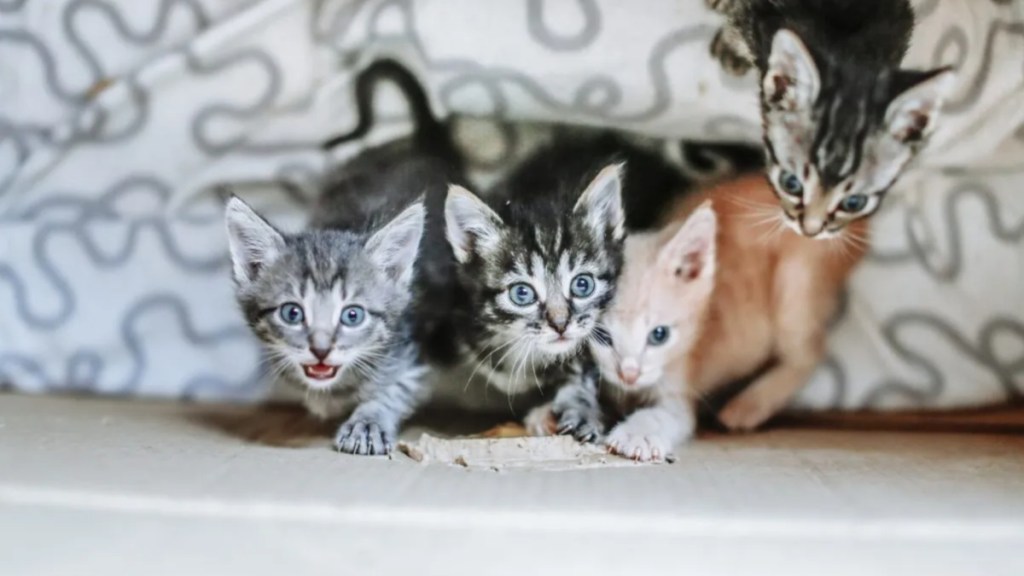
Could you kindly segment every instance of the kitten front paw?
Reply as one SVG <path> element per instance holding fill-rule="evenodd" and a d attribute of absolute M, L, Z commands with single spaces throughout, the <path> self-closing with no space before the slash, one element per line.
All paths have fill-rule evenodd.
<path fill-rule="evenodd" d="M 672 440 L 648 430 L 639 429 L 626 421 L 615 427 L 609 435 L 605 443 L 612 453 L 641 462 L 659 461 L 669 459 L 673 446 Z"/>
<path fill-rule="evenodd" d="M 729 430 L 735 432 L 746 432 L 753 431 L 767 421 L 777 410 L 775 403 L 757 393 L 756 389 L 751 388 L 741 393 L 729 401 L 718 414 L 718 420 Z"/>
<path fill-rule="evenodd" d="M 557 422 L 556 430 L 559 435 L 569 435 L 582 443 L 594 443 L 603 435 L 604 427 L 599 415 L 590 414 L 574 408 L 570 408 L 558 413 L 552 413 Z"/>
<path fill-rule="evenodd" d="M 710 53 L 720 64 L 725 72 L 731 75 L 739 77 L 745 75 L 753 66 L 745 44 L 740 44 L 734 32 L 729 27 L 722 27 L 715 35 L 710 46 Z"/>
<path fill-rule="evenodd" d="M 357 455 L 387 455 L 391 453 L 394 443 L 394 433 L 381 427 L 378 423 L 370 420 L 352 418 L 340 427 L 334 439 L 334 447 L 340 452 Z"/>

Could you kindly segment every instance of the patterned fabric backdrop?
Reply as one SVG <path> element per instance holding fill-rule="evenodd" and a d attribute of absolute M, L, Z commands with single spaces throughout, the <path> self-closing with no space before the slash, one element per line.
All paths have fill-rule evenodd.
<path fill-rule="evenodd" d="M 355 124 L 349 81 L 355 71 L 379 54 L 401 58 L 422 77 L 438 113 L 497 119 L 458 122 L 458 134 L 483 181 L 544 134 L 506 121 L 553 121 L 608 126 L 663 139 L 759 141 L 754 79 L 726 77 L 708 55 L 707 46 L 719 20 L 698 0 L 156 0 L 0 0 L 0 382 L 28 392 L 73 390 L 210 399 L 252 399 L 267 395 L 257 347 L 247 333 L 231 298 L 221 213 L 226 182 L 285 228 L 300 228 L 319 174 L 335 160 L 317 151 L 318 142 Z M 1001 402 L 1024 392 L 1024 7 L 1024 1 L 922 0 L 916 3 L 920 22 L 907 63 L 923 67 L 949 63 L 960 68 L 959 84 L 932 146 L 894 192 L 873 225 L 874 249 L 853 280 L 830 342 L 830 356 L 798 403 L 812 407 L 949 407 Z M 389 139 L 406 129 L 396 94 L 381 90 L 376 106 L 390 115 L 368 141 Z"/>

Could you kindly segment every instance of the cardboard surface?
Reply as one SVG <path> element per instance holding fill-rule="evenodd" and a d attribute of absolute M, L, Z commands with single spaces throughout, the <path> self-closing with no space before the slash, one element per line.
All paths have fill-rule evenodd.
<path fill-rule="evenodd" d="M 679 451 L 676 464 L 560 471 L 510 470 L 500 473 L 446 466 L 424 466 L 400 455 L 392 459 L 344 456 L 329 449 L 330 427 L 312 423 L 296 411 L 0 395 L 0 574 L 221 573 L 344 573 L 357 568 L 375 574 L 508 574 L 565 572 L 672 574 L 854 574 L 859 573 L 1024 574 L 1024 466 L 1024 437 L 1016 434 L 878 432 L 782 428 L 746 436 L 707 435 Z M 481 432 L 491 424 L 472 423 Z"/>

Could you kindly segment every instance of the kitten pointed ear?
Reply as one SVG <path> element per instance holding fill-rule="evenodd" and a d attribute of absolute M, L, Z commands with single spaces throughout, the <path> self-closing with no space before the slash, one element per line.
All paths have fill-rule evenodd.
<path fill-rule="evenodd" d="M 787 111 L 793 111 L 811 108 L 818 97 L 820 86 L 819 73 L 812 56 L 800 38 L 795 33 L 781 28 L 774 36 L 766 70 L 762 82 L 762 99 L 769 108 Z"/>
<path fill-rule="evenodd" d="M 622 197 L 622 174 L 625 164 L 617 163 L 608 166 L 601 170 L 588 186 L 577 202 L 574 208 L 574 213 L 582 215 L 586 223 L 598 237 L 602 237 L 609 232 L 616 242 L 624 237 L 625 219 Z"/>
<path fill-rule="evenodd" d="M 710 201 L 705 201 L 690 215 L 672 238 L 662 249 L 659 259 L 659 265 L 672 271 L 675 276 L 686 282 L 708 279 L 713 276 L 716 264 L 716 250 L 717 218 Z"/>
<path fill-rule="evenodd" d="M 282 234 L 237 196 L 233 196 L 226 205 L 225 218 L 228 235 L 228 240 L 235 281 L 240 284 L 247 284 L 253 282 L 264 268 L 284 252 L 286 244 Z"/>
<path fill-rule="evenodd" d="M 411 281 L 425 224 L 425 210 L 422 200 L 418 200 L 400 213 L 385 226 L 370 237 L 365 244 L 366 253 L 371 262 L 382 269 L 396 282 L 406 284 Z"/>
<path fill-rule="evenodd" d="M 473 253 L 493 248 L 498 242 L 503 224 L 501 218 L 474 194 L 461 186 L 450 185 L 445 203 L 446 236 L 458 262 L 463 263 L 467 262 Z"/>
<path fill-rule="evenodd" d="M 913 84 L 895 97 L 886 110 L 885 122 L 894 138 L 900 142 L 907 144 L 919 142 L 929 135 L 934 128 L 942 105 L 953 89 L 956 79 L 956 74 L 951 68 L 945 67 L 925 73 L 914 79 Z"/>

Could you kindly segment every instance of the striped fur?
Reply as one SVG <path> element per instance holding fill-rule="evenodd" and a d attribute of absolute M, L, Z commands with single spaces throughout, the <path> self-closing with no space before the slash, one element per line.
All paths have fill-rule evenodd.
<path fill-rule="evenodd" d="M 596 376 L 584 366 L 585 345 L 593 336 L 601 314 L 612 298 L 620 267 L 625 218 L 622 202 L 621 164 L 613 164 L 602 169 L 584 189 L 579 173 L 564 172 L 545 186 L 531 187 L 508 186 L 516 181 L 515 175 L 485 203 L 463 188 L 451 187 L 446 205 L 447 234 L 457 260 L 460 283 L 466 287 L 467 298 L 460 312 L 468 359 L 496 387 L 511 394 L 531 389 L 559 387 L 562 431 L 583 440 L 594 441 L 600 433 L 600 410 L 574 401 L 594 397 L 593 393 L 574 394 L 573 390 L 597 387 Z M 527 303 L 515 301 L 516 286 L 527 286 L 533 298 Z M 574 291 L 584 276 L 592 290 Z"/>
<path fill-rule="evenodd" d="M 808 237 L 827 238 L 840 233 L 847 224 L 876 213 L 886 193 L 922 147 L 935 126 L 940 108 L 954 81 L 953 73 L 945 68 L 922 72 L 899 69 L 915 23 L 912 8 L 907 0 L 723 0 L 714 5 L 729 16 L 728 34 L 719 34 L 717 52 L 728 51 L 733 65 L 737 54 L 747 54 L 761 74 L 761 106 L 769 177 L 782 207 L 784 220 L 795 231 Z M 723 48 L 721 43 L 741 42 L 743 47 Z"/>
<path fill-rule="evenodd" d="M 237 197 L 231 199 L 226 216 L 232 256 L 237 299 L 252 331 L 264 344 L 276 375 L 283 381 L 306 390 L 305 401 L 311 412 L 323 418 L 350 415 L 335 437 L 338 450 L 358 454 L 385 454 L 391 451 L 401 423 L 425 396 L 421 378 L 425 371 L 412 335 L 411 287 L 414 265 L 424 224 L 424 207 L 417 201 L 383 227 L 372 233 L 317 228 L 295 235 L 281 234 Z M 353 306 L 365 311 L 358 326 L 348 326 L 341 320 Z M 298 305 L 303 319 L 295 324 L 285 322 L 285 307 Z M 337 367 L 328 377 L 311 375 L 307 366 Z"/>
<path fill-rule="evenodd" d="M 356 79 L 355 88 L 359 116 L 356 129 L 325 144 L 328 148 L 363 138 L 374 126 L 372 98 L 379 82 L 391 82 L 406 96 L 415 128 L 409 137 L 364 150 L 328 174 L 311 217 L 311 229 L 296 235 L 283 235 L 236 197 L 228 204 L 227 219 L 237 296 L 249 325 L 268 351 L 276 376 L 306 390 L 306 406 L 322 418 L 349 416 L 336 433 L 335 446 L 340 451 L 357 454 L 385 454 L 392 450 L 401 424 L 428 395 L 422 379 L 427 370 L 425 357 L 445 356 L 449 330 L 442 315 L 424 313 L 430 307 L 444 308 L 455 294 L 447 280 L 453 273 L 452 256 L 444 240 L 441 214 L 448 182 L 461 180 L 462 167 L 446 127 L 432 115 L 429 100 L 412 73 L 395 60 L 373 61 Z M 284 323 L 282 306 L 291 303 L 300 304 L 305 315 L 302 323 Z M 357 306 L 366 311 L 365 319 L 356 327 L 341 322 L 348 306 Z M 337 366 L 337 372 L 310 376 L 310 366 Z"/>

